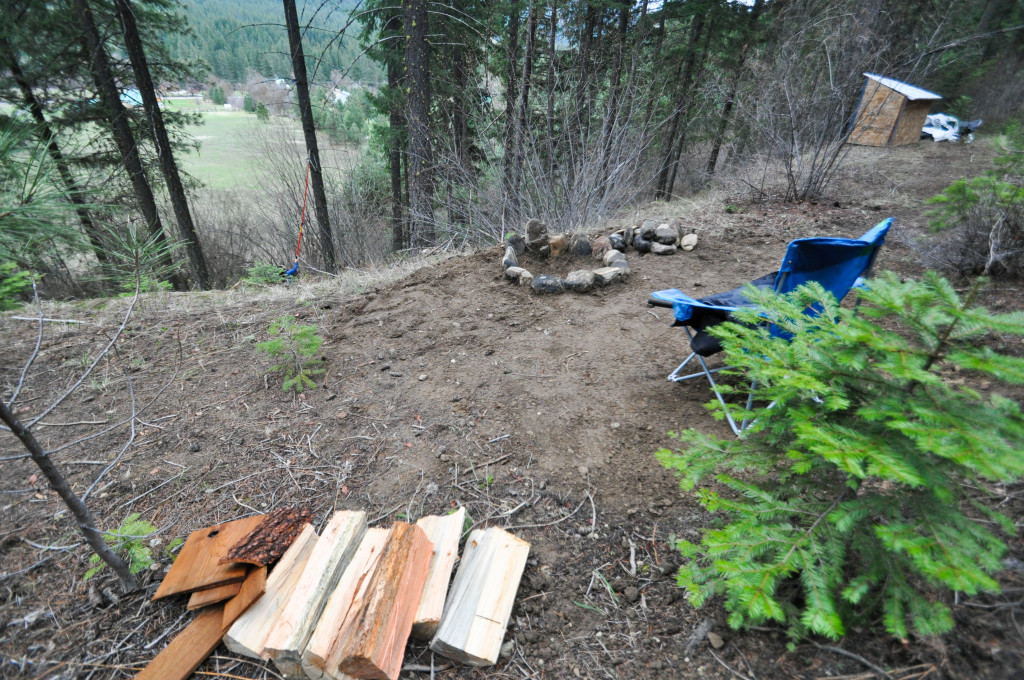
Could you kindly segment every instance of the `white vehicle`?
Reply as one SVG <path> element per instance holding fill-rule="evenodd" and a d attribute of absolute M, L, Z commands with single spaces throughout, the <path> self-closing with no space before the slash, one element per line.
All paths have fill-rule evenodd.
<path fill-rule="evenodd" d="M 980 119 L 964 123 L 960 122 L 956 117 L 941 113 L 927 115 L 925 125 L 922 129 L 921 139 L 931 138 L 935 141 L 958 141 L 963 137 L 965 142 L 969 143 L 973 141 L 973 132 L 984 122 Z"/>

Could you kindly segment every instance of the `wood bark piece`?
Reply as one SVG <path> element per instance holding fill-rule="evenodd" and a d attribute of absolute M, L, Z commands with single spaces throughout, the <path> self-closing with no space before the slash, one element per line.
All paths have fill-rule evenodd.
<path fill-rule="evenodd" d="M 458 555 L 458 548 L 463 529 L 466 510 L 461 506 L 457 511 L 446 516 L 434 515 L 420 518 L 416 523 L 427 535 L 434 547 L 421 599 L 414 618 L 412 633 L 412 637 L 422 640 L 429 640 L 436 631 L 441 619 L 453 567 Z"/>
<path fill-rule="evenodd" d="M 355 554 L 342 575 L 337 586 L 328 599 L 320 618 L 302 656 L 302 670 L 311 680 L 320 680 L 325 677 L 335 680 L 348 680 L 349 676 L 337 671 L 338 662 L 335 654 L 340 646 L 338 638 L 339 631 L 354 602 L 363 596 L 369 584 L 370 576 L 376 568 L 387 544 L 389 531 L 381 528 L 372 528 L 367 530 Z"/>
<path fill-rule="evenodd" d="M 280 613 L 264 645 L 265 656 L 274 660 L 276 666 L 287 676 L 302 676 L 302 654 L 319 620 L 328 599 L 359 546 L 366 531 L 366 512 L 340 511 L 335 513 L 324 529 L 301 573 L 287 604 Z"/>
<path fill-rule="evenodd" d="M 220 558 L 226 554 L 231 547 L 260 524 L 266 515 L 259 515 L 210 527 L 192 532 L 181 549 L 177 558 L 154 595 L 153 600 L 180 593 L 189 592 L 242 581 L 246 577 L 247 567 L 243 564 L 219 564 Z"/>
<path fill-rule="evenodd" d="M 363 596 L 355 601 L 339 633 L 338 670 L 342 673 L 370 680 L 398 680 L 406 645 L 427 575 L 433 547 L 423 530 L 412 524 L 399 522 L 392 526 L 387 546 Z"/>
<path fill-rule="evenodd" d="M 266 589 L 267 573 L 267 566 L 252 569 L 242 583 L 239 594 L 225 602 L 224 609 L 224 630 L 229 629 L 236 619 L 242 614 L 263 595 Z"/>
<path fill-rule="evenodd" d="M 266 568 L 259 568 L 251 572 L 242 584 L 239 594 L 224 604 L 219 604 L 203 609 L 192 622 L 182 631 L 136 676 L 136 680 L 183 680 L 189 677 L 216 648 L 225 632 L 238 615 L 250 607 L 262 595 L 266 580 Z"/>
<path fill-rule="evenodd" d="M 440 624 L 430 645 L 433 651 L 459 662 L 478 666 L 491 665 L 496 662 L 530 547 L 529 543 L 499 528 L 493 527 L 485 530 L 474 530 L 467 541 L 462 560 L 451 589 Z"/>
<path fill-rule="evenodd" d="M 267 578 L 266 592 L 258 601 L 236 620 L 224 636 L 224 642 L 228 649 L 234 653 L 254 658 L 262 658 L 266 640 L 280 613 L 286 605 L 307 561 L 317 542 L 317 535 L 311 524 L 307 524 L 302 532 L 285 553 Z"/>
<path fill-rule="evenodd" d="M 306 525 L 312 518 L 312 512 L 307 508 L 282 507 L 266 515 L 262 523 L 230 549 L 227 554 L 220 559 L 220 563 L 242 562 L 259 566 L 266 566 L 274 563 L 280 558 Z"/>
<path fill-rule="evenodd" d="M 191 595 L 186 608 L 189 610 L 201 609 L 200 608 L 226 600 L 238 594 L 241 588 L 241 582 L 238 582 L 198 591 L 194 591 Z"/>

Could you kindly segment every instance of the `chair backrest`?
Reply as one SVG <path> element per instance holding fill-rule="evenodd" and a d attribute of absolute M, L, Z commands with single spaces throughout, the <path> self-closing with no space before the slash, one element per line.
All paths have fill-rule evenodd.
<path fill-rule="evenodd" d="M 794 240 L 789 244 L 779 272 L 775 278 L 774 289 L 776 293 L 787 293 L 811 281 L 816 281 L 840 301 L 869 274 L 885 237 L 893 222 L 893 218 L 888 218 L 871 229 L 858 239 L 815 237 Z M 791 335 L 772 323 L 770 330 L 771 335 L 789 340 Z M 816 304 L 805 310 L 805 314 L 815 317 L 823 310 Z"/>
<path fill-rule="evenodd" d="M 868 274 L 887 233 L 892 224 L 893 218 L 888 218 L 871 229 L 858 239 L 815 237 L 794 240 L 789 244 L 773 288 L 777 293 L 787 293 L 810 281 L 816 281 L 841 301 L 860 279 Z"/>

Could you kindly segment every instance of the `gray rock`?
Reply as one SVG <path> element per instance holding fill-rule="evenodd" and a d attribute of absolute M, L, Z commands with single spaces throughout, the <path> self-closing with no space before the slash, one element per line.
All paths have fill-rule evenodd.
<path fill-rule="evenodd" d="M 641 236 L 639 232 L 634 235 L 633 246 L 639 253 L 649 253 L 651 249 L 651 242 Z"/>
<path fill-rule="evenodd" d="M 623 239 L 624 243 L 627 247 L 632 246 L 634 238 L 635 230 L 632 226 L 627 226 L 624 230 L 623 235 Z"/>
<path fill-rule="evenodd" d="M 669 255 L 676 252 L 676 245 L 669 245 L 656 242 L 652 242 L 650 248 L 651 252 L 657 255 Z"/>
<path fill-rule="evenodd" d="M 624 258 L 613 261 L 609 266 L 620 270 L 622 274 L 622 279 L 624 280 L 628 278 L 631 273 L 631 269 L 627 260 Z"/>
<path fill-rule="evenodd" d="M 516 266 L 508 267 L 505 271 L 505 277 L 512 281 L 516 282 L 520 281 L 523 274 L 528 274 L 529 273 L 526 269 Z"/>
<path fill-rule="evenodd" d="M 502 658 L 510 658 L 515 648 L 515 640 L 510 640 L 501 645 L 499 652 L 499 656 Z"/>
<path fill-rule="evenodd" d="M 630 603 L 636 603 L 639 599 L 639 589 L 634 586 L 628 586 L 623 592 L 623 596 L 626 601 Z"/>
<path fill-rule="evenodd" d="M 531 286 L 534 280 L 534 275 L 530 272 L 524 269 L 519 275 L 519 285 L 525 287 Z"/>
<path fill-rule="evenodd" d="M 599 286 L 606 286 L 622 279 L 623 274 L 621 269 L 614 267 L 605 267 L 594 270 L 595 283 Z"/>
<path fill-rule="evenodd" d="M 625 252 L 626 246 L 623 236 L 617 233 L 614 233 L 609 236 L 609 240 L 612 248 L 620 252 Z"/>
<path fill-rule="evenodd" d="M 660 243 L 668 245 L 675 245 L 679 240 L 679 232 L 675 226 L 668 224 L 661 224 L 656 228 L 654 240 Z"/>
<path fill-rule="evenodd" d="M 511 234 L 507 240 L 507 245 L 513 248 L 517 257 L 522 255 L 526 250 L 526 242 L 522 235 L 516 234 Z"/>
<path fill-rule="evenodd" d="M 691 251 L 697 245 L 698 239 L 697 235 L 695 233 L 691 233 L 686 235 L 682 237 L 681 244 L 683 251 Z"/>
<path fill-rule="evenodd" d="M 531 248 L 537 248 L 547 245 L 549 236 L 547 224 L 539 219 L 533 218 L 528 221 L 526 227 L 526 245 Z"/>
<path fill-rule="evenodd" d="M 645 220 L 641 226 L 639 232 L 644 239 L 649 241 L 654 240 L 656 230 L 658 225 L 652 220 Z"/>
<path fill-rule="evenodd" d="M 602 259 L 605 253 L 612 249 L 609 238 L 605 236 L 598 237 L 593 245 L 592 252 L 593 256 L 597 259 Z"/>
<path fill-rule="evenodd" d="M 510 245 L 506 247 L 504 256 L 502 261 L 502 265 L 505 270 L 511 267 L 518 267 L 518 262 L 514 247 Z"/>
<path fill-rule="evenodd" d="M 580 233 L 575 233 L 570 240 L 569 251 L 571 256 L 576 257 L 586 257 L 592 254 L 592 247 L 586 234 Z"/>
<path fill-rule="evenodd" d="M 621 260 L 625 260 L 625 255 L 621 251 L 612 249 L 607 252 L 602 259 L 604 266 L 611 266 L 614 261 Z"/>
<path fill-rule="evenodd" d="M 566 289 L 566 281 L 560 277 L 547 275 L 540 275 L 535 278 L 532 283 L 532 288 L 535 292 L 547 294 L 554 294 L 563 293 Z"/>
<path fill-rule="evenodd" d="M 565 280 L 566 284 L 570 290 L 577 292 L 588 292 L 593 288 L 595 281 L 595 276 L 593 271 L 589 270 L 577 270 L 569 273 Z"/>

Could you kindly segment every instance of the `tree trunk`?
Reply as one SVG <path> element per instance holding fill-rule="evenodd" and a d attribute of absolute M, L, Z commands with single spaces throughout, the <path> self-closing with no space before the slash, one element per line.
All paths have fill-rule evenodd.
<path fill-rule="evenodd" d="M 186 249 L 197 283 L 201 289 L 208 289 L 210 285 L 209 271 L 189 209 L 187 200 L 174 158 L 169 137 L 165 128 L 133 11 L 129 0 L 115 0 L 115 6 L 121 23 L 126 48 L 149 122 L 162 173 L 166 182 L 171 202 L 179 228 L 186 241 Z"/>
<path fill-rule="evenodd" d="M 7 64 L 13 78 L 21 91 L 24 102 L 37 124 L 39 136 L 53 160 L 67 192 L 68 199 L 74 206 L 84 232 L 89 241 L 97 260 L 102 264 L 108 260 L 99 232 L 86 207 L 86 202 L 79 187 L 57 142 L 55 135 L 49 126 L 41 106 L 19 65 L 17 57 L 10 42 L 5 38 L 0 38 L 0 45 L 7 55 Z"/>
<path fill-rule="evenodd" d="M 404 207 L 402 192 L 402 167 L 400 131 L 406 126 L 400 105 L 401 80 L 399 60 L 395 58 L 390 58 L 387 65 L 388 88 L 390 93 L 389 102 L 389 161 L 391 185 L 392 219 L 392 251 L 400 252 L 409 246 L 408 235 L 405 230 Z M 403 22 L 398 14 L 392 14 L 385 23 L 384 32 L 390 35 L 399 35 Z"/>
<path fill-rule="evenodd" d="M 671 201 L 672 184 L 669 180 L 669 175 L 678 156 L 675 152 L 676 142 L 676 135 L 680 133 L 679 129 L 683 117 L 688 110 L 689 93 L 698 46 L 704 26 L 704 18 L 700 13 L 693 16 L 687 51 L 687 55 L 681 66 L 681 71 L 677 77 L 678 88 L 675 96 L 673 118 L 666 144 L 666 152 L 659 175 L 655 198 L 664 198 Z"/>
<path fill-rule="evenodd" d="M 284 9 L 301 120 L 307 151 L 314 198 L 314 207 L 319 227 L 319 240 L 324 259 L 325 270 L 330 273 L 336 273 L 337 265 L 334 241 L 332 232 L 314 123 L 309 93 L 307 74 L 298 21 L 295 0 L 282 0 Z"/>
<path fill-rule="evenodd" d="M 602 132 L 601 173 L 601 183 L 604 187 L 602 200 L 608 196 L 611 187 L 608 181 L 608 166 L 611 153 L 618 112 L 622 73 L 625 54 L 625 46 L 629 20 L 629 5 L 625 5 L 619 11 L 619 38 L 614 60 L 608 100 Z"/>
<path fill-rule="evenodd" d="M 407 117 L 408 121 L 410 193 L 410 225 L 413 248 L 432 245 L 435 240 L 433 207 L 432 154 L 429 118 L 430 96 L 429 45 L 427 41 L 428 19 L 426 0 L 408 0 L 405 6 L 405 30 L 407 39 L 406 60 Z"/>
<path fill-rule="evenodd" d="M 152 192 L 128 120 L 126 112 L 120 101 L 120 94 L 111 72 L 107 56 L 89 6 L 85 0 L 74 0 L 74 7 L 91 57 L 89 65 L 91 75 L 101 100 L 109 114 L 113 136 L 130 179 L 149 231 L 160 245 L 165 245 L 167 241 Z M 184 289 L 185 285 L 179 276 L 175 275 L 172 280 L 177 289 Z M 169 267 L 173 265 L 169 254 L 163 258 L 161 264 Z"/>
<path fill-rule="evenodd" d="M 0 398 L 0 418 L 23 444 L 46 478 L 50 486 L 64 502 L 74 517 L 85 540 L 93 550 L 117 574 L 123 593 L 132 592 L 138 587 L 127 563 L 109 548 L 103 539 L 102 532 L 97 527 L 94 519 L 82 500 L 75 494 L 66 480 L 31 432 L 17 418 L 4 401 Z"/>
<path fill-rule="evenodd" d="M 517 104 L 518 114 L 518 121 L 515 127 L 514 165 L 514 186 L 518 189 L 522 184 L 522 170 L 524 155 L 524 141 L 528 122 L 530 85 L 531 85 L 537 17 L 534 6 L 534 0 L 530 0 L 528 8 L 526 40 L 524 51 L 523 72 Z M 518 208 L 520 202 L 517 196 L 516 204 Z"/>
<path fill-rule="evenodd" d="M 550 181 L 554 181 L 555 155 L 555 100 L 554 96 L 556 71 L 556 41 L 558 18 L 557 2 L 552 2 L 549 24 L 548 53 L 547 93 L 548 171 Z"/>
<path fill-rule="evenodd" d="M 515 157 L 518 115 L 517 107 L 518 99 L 517 71 L 518 55 L 518 43 L 520 19 L 518 3 L 513 3 L 510 10 L 508 32 L 508 64 L 506 72 L 505 104 L 504 157 L 503 170 L 504 170 L 503 185 L 504 197 L 502 222 L 504 231 L 510 231 L 519 220 L 518 209 L 519 188 L 516 182 L 515 167 Z"/>

